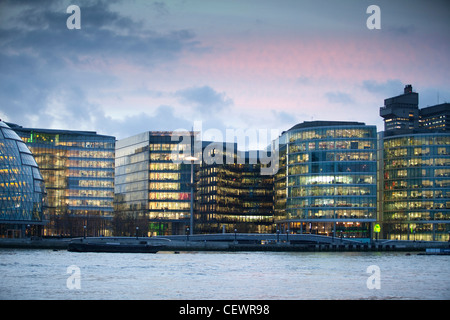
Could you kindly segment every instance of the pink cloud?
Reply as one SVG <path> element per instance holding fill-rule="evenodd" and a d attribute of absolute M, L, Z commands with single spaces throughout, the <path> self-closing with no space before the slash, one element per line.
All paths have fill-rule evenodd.
<path fill-rule="evenodd" d="M 387 37 L 359 38 L 353 36 L 348 39 L 327 37 L 302 39 L 250 39 L 238 41 L 234 40 L 226 41 L 226 49 L 216 48 L 211 54 L 202 56 L 188 55 L 183 59 L 183 65 L 198 77 L 213 78 L 218 77 L 238 81 L 262 81 L 269 78 L 275 81 L 287 78 L 307 77 L 340 81 L 361 81 L 369 79 L 380 81 L 390 78 L 416 77 L 419 72 L 421 77 L 432 79 L 431 72 L 439 67 L 439 61 L 448 64 L 442 55 L 425 42 L 421 48 L 412 42 L 404 41 L 400 42 Z M 426 70 L 420 70 L 420 66 L 427 66 Z M 437 57 L 438 61 L 434 61 L 433 57 Z"/>

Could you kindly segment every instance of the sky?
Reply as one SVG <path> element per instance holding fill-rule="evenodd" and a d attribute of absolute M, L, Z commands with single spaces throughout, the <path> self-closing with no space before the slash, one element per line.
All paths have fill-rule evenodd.
<path fill-rule="evenodd" d="M 106 1 L 0 0 L 0 119 L 27 127 L 93 131 L 121 139 L 146 131 L 189 129 L 201 121 L 202 130 L 217 129 L 225 134 L 225 130 L 287 130 L 299 122 L 317 120 L 360 121 L 384 130 L 379 110 L 386 98 L 402 94 L 405 84 L 412 84 L 413 90 L 419 93 L 419 108 L 450 101 L 450 22 L 450 5 L 449 1 L 383 0 L 311 0 L 234 0 Z M 66 23 L 73 13 L 66 13 L 68 5 L 78 5 L 80 9 L 80 29 L 68 29 Z M 380 7 L 380 29 L 369 29 L 366 22 L 373 14 L 365 12 L 371 4 Z"/>

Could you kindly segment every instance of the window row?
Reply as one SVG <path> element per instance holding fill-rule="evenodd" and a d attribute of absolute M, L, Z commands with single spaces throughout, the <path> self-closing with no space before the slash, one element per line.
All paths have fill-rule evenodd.
<path fill-rule="evenodd" d="M 419 201 L 408 200 L 404 201 L 395 201 L 386 201 L 384 204 L 384 211 L 406 210 L 425 209 L 425 210 L 430 209 L 450 209 L 450 201 L 442 200 L 443 201 L 438 200 L 432 201 L 427 200 Z"/>
<path fill-rule="evenodd" d="M 450 166 L 450 157 L 445 157 L 447 158 L 422 158 L 402 159 L 404 158 L 398 159 L 391 159 L 385 160 L 385 167 L 386 169 L 406 167 L 427 166 Z"/>
<path fill-rule="evenodd" d="M 416 135 L 406 137 L 398 137 L 389 139 L 385 139 L 384 144 L 384 148 L 402 147 L 406 146 L 427 145 L 450 145 L 450 135 L 437 135 L 433 136 L 433 135 L 424 136 Z"/>
<path fill-rule="evenodd" d="M 321 141 L 299 142 L 289 144 L 289 153 L 305 152 L 306 151 L 325 150 L 346 149 L 357 150 L 376 149 L 376 140 L 355 140 L 354 141 L 348 140 L 343 140 Z"/>
<path fill-rule="evenodd" d="M 397 221 L 420 220 L 450 220 L 450 212 L 436 211 L 428 211 L 424 211 L 410 212 L 403 212 L 405 211 L 399 212 L 400 211 L 392 212 L 385 212 L 384 219 L 387 221 Z M 414 224 L 409 224 L 412 225 Z"/>
<path fill-rule="evenodd" d="M 341 186 L 337 187 L 321 186 L 307 186 L 305 187 L 290 187 L 288 190 L 288 197 L 294 197 L 317 196 L 319 197 L 324 196 L 354 196 L 375 195 L 376 187 L 364 186 L 359 186 L 355 187 L 351 186 L 345 187 Z M 281 190 L 284 192 L 284 189 Z"/>
<path fill-rule="evenodd" d="M 375 184 L 375 175 L 316 175 L 314 176 L 288 176 L 288 186 L 301 185 L 329 184 Z"/>
<path fill-rule="evenodd" d="M 340 163 L 333 162 L 329 163 L 316 163 L 300 165 L 295 165 L 289 166 L 289 175 L 303 174 L 316 173 L 324 173 L 355 172 L 376 172 L 376 163 L 370 163 L 366 162 L 358 163 L 346 163 L 344 162 Z"/>
<path fill-rule="evenodd" d="M 406 169 L 386 170 L 384 175 L 386 179 L 401 179 L 410 178 L 443 177 L 450 177 L 450 168 L 440 169 L 429 169 L 411 168 Z"/>
<path fill-rule="evenodd" d="M 296 208 L 294 209 L 288 209 L 287 212 L 290 218 L 306 219 L 372 219 L 376 218 L 376 208 L 362 209 L 325 209 L 313 208 L 315 209 L 307 208 Z"/>
<path fill-rule="evenodd" d="M 105 170 L 91 170 L 73 169 L 69 169 L 68 172 L 68 177 L 79 177 L 108 178 L 114 178 L 114 171 L 109 169 Z M 40 171 L 44 174 L 43 170 Z"/>
<path fill-rule="evenodd" d="M 101 190 L 83 189 L 79 190 L 75 189 L 69 189 L 67 193 L 69 197 L 98 197 L 105 198 L 103 197 L 113 198 L 114 196 L 114 191 L 110 190 Z"/>
<path fill-rule="evenodd" d="M 149 195 L 149 199 L 152 200 L 190 200 L 191 196 L 191 194 L 187 192 L 150 192 Z"/>
<path fill-rule="evenodd" d="M 290 143 L 297 140 L 325 139 L 334 138 L 376 138 L 376 128 L 353 128 L 355 129 L 347 128 L 317 128 L 313 129 L 296 132 L 289 132 L 288 134 Z"/>
<path fill-rule="evenodd" d="M 410 189 L 412 190 L 390 191 L 384 191 L 384 197 L 385 201 L 394 200 L 399 200 L 420 199 L 433 199 L 450 198 L 450 189 L 437 189 L 433 190 L 421 189 Z"/>
<path fill-rule="evenodd" d="M 387 159 L 401 157 L 406 157 L 410 158 L 417 157 L 422 157 L 433 156 L 431 157 L 440 156 L 446 156 L 450 155 L 450 146 L 448 147 L 410 147 L 388 148 L 384 148 L 384 157 Z"/>
<path fill-rule="evenodd" d="M 88 179 L 90 180 L 84 179 L 68 179 L 68 184 L 69 188 L 77 187 L 108 188 L 113 188 L 114 186 L 114 181 L 111 179 L 106 180 L 104 179 Z"/>
<path fill-rule="evenodd" d="M 167 211 L 155 212 L 150 212 L 148 216 L 150 220 L 160 220 L 158 219 L 165 220 L 180 220 L 189 219 L 190 215 L 189 212 L 177 212 L 169 211 L 165 210 Z"/>
<path fill-rule="evenodd" d="M 188 146 L 190 146 L 190 144 L 175 142 L 177 143 L 150 143 L 149 146 L 149 150 L 152 151 L 184 151 L 188 150 Z"/>
<path fill-rule="evenodd" d="M 300 207 L 338 207 L 376 207 L 376 196 L 370 196 L 366 197 L 362 196 L 357 197 L 341 197 L 331 198 L 315 197 L 307 198 L 309 197 L 291 198 L 287 199 L 286 208 L 288 209 Z"/>
<path fill-rule="evenodd" d="M 113 151 L 104 151 L 94 150 L 96 151 L 88 150 L 67 150 L 67 157 L 80 158 L 103 158 L 114 159 L 115 157 L 115 152 Z"/>
<path fill-rule="evenodd" d="M 152 210 L 189 210 L 190 208 L 190 201 L 180 202 L 161 202 L 157 201 L 159 202 L 150 202 L 149 205 L 149 209 Z"/>
<path fill-rule="evenodd" d="M 407 179 L 395 180 L 385 181 L 384 186 L 384 190 L 406 189 L 419 188 L 419 189 L 426 188 L 441 188 L 450 187 L 450 179 L 441 179 Z"/>
<path fill-rule="evenodd" d="M 309 152 L 294 154 L 289 155 L 289 164 L 311 162 L 327 162 L 338 161 L 336 162 L 345 161 L 375 161 L 376 159 L 375 152 L 340 152 L 319 151 L 315 152 Z M 280 166 L 283 166 L 283 162 L 280 161 Z"/>
<path fill-rule="evenodd" d="M 110 161 L 90 160 L 77 160 L 69 159 L 67 162 L 67 166 L 70 167 L 75 167 L 94 168 L 114 168 L 114 161 Z"/>
<path fill-rule="evenodd" d="M 67 199 L 67 205 L 68 205 L 70 209 L 75 209 L 72 207 L 95 207 L 108 208 L 112 208 L 113 206 L 113 200 L 105 200 L 91 199 L 93 200 L 85 199 Z"/>

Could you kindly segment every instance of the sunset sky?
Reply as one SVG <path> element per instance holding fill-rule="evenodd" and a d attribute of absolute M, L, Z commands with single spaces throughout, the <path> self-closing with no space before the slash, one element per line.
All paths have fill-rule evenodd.
<path fill-rule="evenodd" d="M 196 121 L 202 121 L 204 129 L 277 129 L 283 131 L 300 122 L 315 120 L 337 120 L 360 121 L 383 129 L 379 111 L 385 98 L 401 94 L 405 85 L 410 83 L 419 95 L 419 107 L 450 101 L 450 5 L 448 1 L 381 0 L 312 0 L 229 0 L 225 1 L 189 0 L 157 1 L 0 1 L 0 119 L 27 127 L 86 130 L 115 136 L 119 139 L 150 130 L 190 129 Z M 369 30 L 366 25 L 368 5 L 377 4 L 381 10 L 381 30 Z M 68 30 L 66 8 L 73 3 L 81 8 L 81 29 Z"/>

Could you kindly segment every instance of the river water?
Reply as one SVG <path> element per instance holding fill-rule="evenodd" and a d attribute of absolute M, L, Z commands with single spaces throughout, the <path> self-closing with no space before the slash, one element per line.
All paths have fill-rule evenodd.
<path fill-rule="evenodd" d="M 164 300 L 168 299 L 199 300 L 283 300 L 326 299 L 450 299 L 450 256 L 428 256 L 395 252 L 190 252 L 160 252 L 155 254 L 103 253 L 75 253 L 66 251 L 11 249 L 0 249 L 0 299 L 24 299 L 28 300 L 43 299 L 118 299 L 122 300 L 139 299 Z"/>

